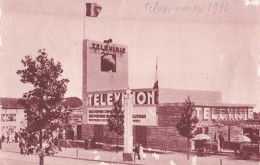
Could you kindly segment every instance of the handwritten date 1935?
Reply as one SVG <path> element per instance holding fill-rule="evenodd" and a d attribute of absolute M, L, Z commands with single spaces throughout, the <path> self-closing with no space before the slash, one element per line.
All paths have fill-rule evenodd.
<path fill-rule="evenodd" d="M 220 3 L 216 2 L 212 3 L 213 2 L 209 3 L 208 8 L 208 12 L 214 14 L 220 13 L 224 13 L 228 11 L 229 9 L 229 4 L 227 3 Z"/>

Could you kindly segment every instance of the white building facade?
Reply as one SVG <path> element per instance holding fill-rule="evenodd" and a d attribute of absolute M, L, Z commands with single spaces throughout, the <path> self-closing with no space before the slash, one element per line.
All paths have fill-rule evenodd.
<path fill-rule="evenodd" d="M 27 124 L 24 110 L 25 110 L 23 106 L 20 103 L 19 105 L 19 100 L 14 98 L 0 98 L 0 117 L 1 115 L 0 124 L 0 133 L 1 137 L 2 135 L 6 136 L 12 133 L 19 132 L 20 129 L 25 128 Z"/>

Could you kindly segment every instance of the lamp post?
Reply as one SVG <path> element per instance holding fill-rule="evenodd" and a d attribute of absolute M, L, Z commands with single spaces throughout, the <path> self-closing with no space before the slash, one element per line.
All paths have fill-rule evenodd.
<path fill-rule="evenodd" d="M 123 161 L 133 161 L 133 130 L 132 121 L 133 103 L 133 94 L 131 94 L 131 90 L 129 89 L 127 89 L 126 92 L 126 94 L 124 94 L 124 148 L 123 157 Z"/>

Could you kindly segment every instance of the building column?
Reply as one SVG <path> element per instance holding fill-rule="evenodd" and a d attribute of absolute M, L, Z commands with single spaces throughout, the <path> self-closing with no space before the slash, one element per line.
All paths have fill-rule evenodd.
<path fill-rule="evenodd" d="M 133 128 L 132 121 L 133 103 L 133 94 L 131 94 L 131 90 L 127 88 L 126 93 L 124 96 L 124 146 L 123 161 L 133 161 Z"/>

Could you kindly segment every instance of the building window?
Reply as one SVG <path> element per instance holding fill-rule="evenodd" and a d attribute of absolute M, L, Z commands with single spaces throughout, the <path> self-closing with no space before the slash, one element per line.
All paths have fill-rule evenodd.
<path fill-rule="evenodd" d="M 16 126 L 3 126 L 2 128 L 2 132 L 5 134 L 7 134 L 14 133 L 16 129 Z"/>
<path fill-rule="evenodd" d="M 4 122 L 16 121 L 16 114 L 2 114 L 1 117 L 1 121 Z"/>

